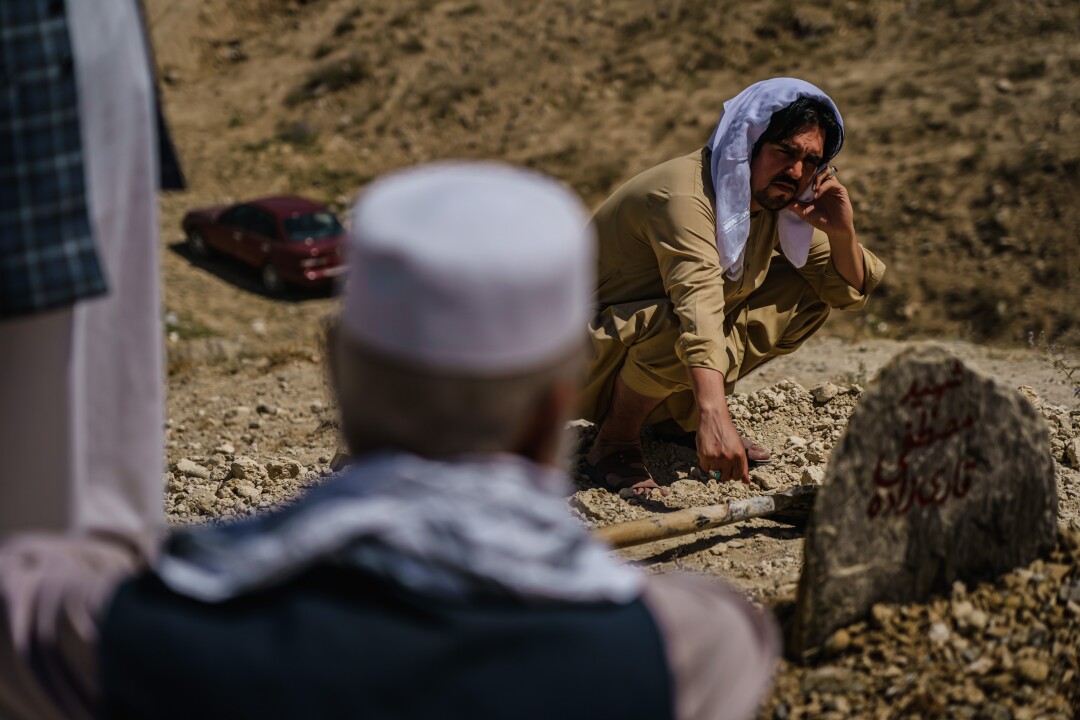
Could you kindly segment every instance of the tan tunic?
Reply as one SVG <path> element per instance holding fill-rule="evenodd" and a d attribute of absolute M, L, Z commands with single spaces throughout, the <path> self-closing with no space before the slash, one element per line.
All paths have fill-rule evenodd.
<path fill-rule="evenodd" d="M 667 397 L 688 387 L 687 367 L 707 367 L 723 373 L 729 384 L 772 356 L 790 352 L 822 325 L 830 309 L 861 309 L 883 276 L 884 264 L 864 247 L 865 285 L 861 293 L 847 283 L 832 262 L 827 234 L 815 230 L 806 265 L 795 270 L 778 251 L 777 212 L 761 211 L 752 215 L 742 274 L 738 280 L 725 279 L 716 247 L 713 188 L 705 149 L 648 169 L 622 186 L 597 211 L 593 218 L 599 241 L 597 317 L 590 329 L 593 337 L 593 360 L 581 409 L 583 418 L 596 420 L 605 413 L 615 375 L 619 373 L 633 390 L 651 397 Z M 652 420 L 674 417 L 685 427 L 690 422 L 684 397 Z"/>

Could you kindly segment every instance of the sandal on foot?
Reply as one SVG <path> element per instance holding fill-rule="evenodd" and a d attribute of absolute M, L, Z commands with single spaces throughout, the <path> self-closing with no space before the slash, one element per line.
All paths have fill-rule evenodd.
<path fill-rule="evenodd" d="M 646 467 L 641 449 L 633 447 L 611 452 L 594 465 L 586 462 L 584 466 L 586 475 L 595 483 L 618 494 L 622 497 L 646 497 L 655 489 L 662 495 L 668 494 L 666 490 L 658 486 Z M 609 483 L 607 479 L 611 474 L 621 479 L 615 484 Z M 645 484 L 652 482 L 651 486 Z M 634 491 L 641 489 L 640 493 Z"/>

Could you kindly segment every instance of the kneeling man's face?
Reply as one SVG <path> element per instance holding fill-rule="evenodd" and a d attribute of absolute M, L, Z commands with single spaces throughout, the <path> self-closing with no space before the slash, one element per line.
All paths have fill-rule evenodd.
<path fill-rule="evenodd" d="M 779 210 L 785 207 L 806 189 L 822 161 L 824 141 L 824 134 L 820 127 L 807 127 L 786 140 L 762 144 L 758 154 L 751 162 L 750 184 L 751 188 L 752 210 L 764 209 Z"/>

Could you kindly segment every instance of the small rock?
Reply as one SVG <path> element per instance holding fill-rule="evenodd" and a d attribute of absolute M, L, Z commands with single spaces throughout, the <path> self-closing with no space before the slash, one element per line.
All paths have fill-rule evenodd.
<path fill-rule="evenodd" d="M 849 701 L 844 696 L 840 695 L 829 698 L 824 704 L 824 708 L 828 711 L 837 713 L 842 717 L 849 717 L 851 710 L 851 706 Z"/>
<path fill-rule="evenodd" d="M 807 441 L 801 437 L 795 436 L 788 437 L 786 442 L 788 446 L 797 448 L 801 448 L 806 447 Z"/>
<path fill-rule="evenodd" d="M 602 521 L 609 520 L 612 515 L 610 507 L 610 493 L 604 490 L 592 488 L 575 494 L 569 501 L 570 506 L 589 518 Z"/>
<path fill-rule="evenodd" d="M 1008 94 L 1014 91 L 1014 86 L 1012 82 L 1004 77 L 995 81 L 995 86 L 998 91 L 1004 94 Z"/>
<path fill-rule="evenodd" d="M 972 603 L 968 601 L 960 601 L 953 604 L 952 611 L 952 615 L 961 629 L 972 627 L 980 630 L 986 626 L 989 619 L 986 613 L 974 607 Z"/>
<path fill-rule="evenodd" d="M 979 609 L 975 609 L 968 618 L 968 624 L 977 630 L 981 630 L 986 627 L 989 621 L 989 617 L 987 613 Z"/>
<path fill-rule="evenodd" d="M 176 471 L 187 477 L 203 479 L 209 479 L 210 475 L 210 470 L 197 464 L 188 458 L 182 458 L 177 462 L 175 467 Z"/>
<path fill-rule="evenodd" d="M 1075 469 L 1080 469 L 1080 435 L 1070 440 L 1065 447 L 1065 455 L 1071 467 Z"/>
<path fill-rule="evenodd" d="M 827 653 L 831 655 L 840 654 L 849 648 L 851 644 L 851 635 L 847 630 L 841 628 L 833 633 L 826 642 L 824 648 Z"/>
<path fill-rule="evenodd" d="M 811 393 L 815 401 L 820 404 L 824 404 L 836 397 L 839 393 L 839 388 L 832 383 L 828 382 L 811 389 Z"/>
<path fill-rule="evenodd" d="M 253 459 L 246 457 L 237 457 L 230 466 L 230 471 L 231 477 L 242 480 L 256 480 L 259 476 L 260 466 Z"/>
<path fill-rule="evenodd" d="M 821 485 L 824 481 L 826 474 L 825 469 L 817 465 L 811 465 L 804 468 L 800 481 L 801 484 L 806 485 L 810 484 L 817 485 Z"/>
<path fill-rule="evenodd" d="M 765 403 L 770 408 L 775 409 L 784 405 L 786 400 L 782 394 L 773 392 L 769 390 L 761 390 L 760 394 Z"/>
<path fill-rule="evenodd" d="M 854 672 L 846 668 L 825 666 L 810 671 L 802 677 L 802 689 L 804 693 L 816 692 L 824 694 L 846 694 L 860 692 L 862 688 Z"/>
<path fill-rule="evenodd" d="M 231 455 L 235 453 L 235 447 L 231 443 L 225 442 L 215 448 L 215 452 L 221 453 L 225 455 Z"/>
<path fill-rule="evenodd" d="M 1068 574 L 1072 566 L 1058 563 L 1050 563 L 1045 566 L 1047 571 L 1055 583 L 1060 583 L 1067 574 Z"/>
<path fill-rule="evenodd" d="M 212 512 L 216 499 L 213 493 L 208 488 L 204 488 L 193 494 L 191 498 L 197 510 L 205 514 Z"/>
<path fill-rule="evenodd" d="M 1042 402 L 1032 387 L 1026 385 L 1022 385 L 1017 388 L 1021 395 L 1034 405 L 1037 409 L 1042 406 Z"/>
<path fill-rule="evenodd" d="M 225 412 L 223 419 L 223 423 L 228 426 L 243 422 L 251 412 L 251 408 L 244 406 L 237 406 Z"/>
<path fill-rule="evenodd" d="M 769 491 L 777 489 L 779 487 L 775 479 L 769 475 L 758 473 L 753 473 L 750 478 L 752 483 L 764 490 Z"/>
<path fill-rule="evenodd" d="M 261 496 L 262 490 L 253 483 L 249 481 L 242 481 L 236 485 L 234 489 L 238 495 L 254 500 Z"/>
<path fill-rule="evenodd" d="M 824 463 L 826 460 L 826 453 L 824 445 L 821 441 L 814 441 L 807 446 L 805 457 L 810 463 Z"/>
<path fill-rule="evenodd" d="M 1049 666 L 1045 662 L 1032 658 L 1024 658 L 1016 662 L 1015 670 L 1022 679 L 1033 684 L 1042 684 L 1048 678 L 1049 672 Z"/>
<path fill-rule="evenodd" d="M 1080 580 L 1071 584 L 1063 584 L 1059 591 L 1059 598 L 1062 602 L 1066 602 L 1070 601 L 1080 603 Z"/>
<path fill-rule="evenodd" d="M 302 470 L 300 464 L 292 460 L 274 460 L 266 463 L 265 468 L 270 479 L 275 480 L 298 477 Z"/>
<path fill-rule="evenodd" d="M 888 606 L 882 603 L 875 603 L 871 609 L 871 617 L 880 628 L 886 625 L 895 617 L 895 610 Z"/>
<path fill-rule="evenodd" d="M 280 409 L 276 406 L 264 403 L 259 403 L 256 408 L 256 413 L 274 416 L 279 414 Z"/>
<path fill-rule="evenodd" d="M 671 491 L 678 495 L 683 495 L 693 493 L 701 489 L 701 484 L 699 481 L 693 480 L 680 479 L 672 482 L 670 485 Z"/>
<path fill-rule="evenodd" d="M 931 642 L 938 646 L 942 646 L 949 640 L 950 634 L 948 627 L 944 623 L 938 622 L 932 624 L 928 632 L 928 637 Z"/>

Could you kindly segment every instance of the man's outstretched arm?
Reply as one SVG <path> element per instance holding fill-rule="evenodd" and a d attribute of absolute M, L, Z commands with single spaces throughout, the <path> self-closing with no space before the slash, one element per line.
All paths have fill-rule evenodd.
<path fill-rule="evenodd" d="M 697 433 L 697 449 L 703 472 L 718 471 L 721 481 L 736 480 L 749 484 L 748 462 L 742 440 L 731 419 L 726 401 L 724 375 L 717 370 L 703 367 L 690 367 L 689 372 L 693 391 L 699 410 L 699 425 Z"/>

